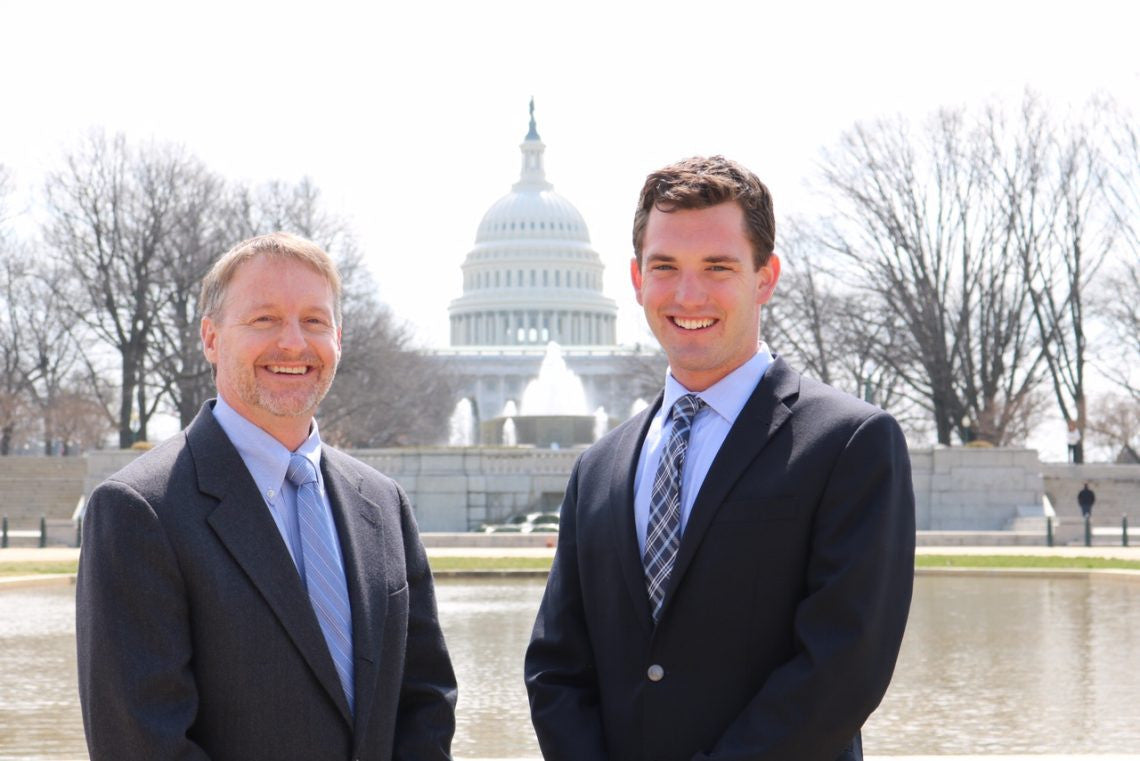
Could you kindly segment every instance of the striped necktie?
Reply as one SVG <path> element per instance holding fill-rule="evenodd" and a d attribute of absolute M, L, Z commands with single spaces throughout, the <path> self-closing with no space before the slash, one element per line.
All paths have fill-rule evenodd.
<path fill-rule="evenodd" d="M 654 480 L 651 494 L 649 517 L 643 562 L 652 615 L 655 622 L 659 620 L 667 586 L 680 542 L 682 470 L 694 416 L 706 404 L 694 394 L 686 394 L 677 399 L 672 410 L 673 425 Z"/>
<path fill-rule="evenodd" d="M 354 705 L 353 670 L 353 653 L 351 629 L 351 612 L 345 576 L 339 560 L 335 536 L 331 535 L 323 516 L 323 501 L 319 492 L 315 468 L 307 458 L 300 454 L 293 454 L 285 476 L 297 487 L 297 508 L 302 550 L 302 576 L 351 711 Z"/>

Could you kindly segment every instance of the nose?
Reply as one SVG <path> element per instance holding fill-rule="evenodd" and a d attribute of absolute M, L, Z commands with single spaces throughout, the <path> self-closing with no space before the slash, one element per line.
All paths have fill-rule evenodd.
<path fill-rule="evenodd" d="M 688 308 L 702 305 L 707 299 L 707 293 L 701 281 L 700 273 L 688 272 L 680 272 L 673 297 L 679 306 Z"/>
<path fill-rule="evenodd" d="M 277 342 L 280 349 L 291 351 L 300 351 L 304 349 L 306 345 L 304 334 L 301 326 L 299 320 L 286 320 L 283 323 L 279 333 Z"/>

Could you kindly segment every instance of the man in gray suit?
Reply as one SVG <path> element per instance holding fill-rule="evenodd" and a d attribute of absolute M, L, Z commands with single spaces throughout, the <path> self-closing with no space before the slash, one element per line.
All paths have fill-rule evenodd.
<path fill-rule="evenodd" d="M 760 307 L 772 297 L 779 275 L 771 196 L 756 176 L 730 160 L 716 157 L 685 160 L 648 176 L 634 220 L 633 286 L 648 322 L 669 360 L 669 373 L 654 406 L 618 427 L 581 455 L 572 472 L 562 510 L 558 548 L 526 658 L 525 672 L 534 726 L 545 759 L 636 761 L 859 761 L 862 757 L 860 727 L 882 697 L 893 672 L 911 597 L 915 535 L 913 494 L 906 443 L 896 422 L 882 410 L 799 375 L 759 341 Z"/>
<path fill-rule="evenodd" d="M 89 750 L 94 761 L 181 759 L 273 760 L 448 759 L 454 726 L 455 679 L 437 619 L 431 575 L 407 498 L 394 482 L 362 463 L 321 443 L 313 412 L 331 385 L 341 353 L 340 277 L 328 255 L 312 242 L 279 233 L 243 241 L 222 257 L 203 280 L 201 333 L 205 355 L 214 367 L 218 399 L 208 402 L 186 430 L 142 456 L 94 490 L 87 505 L 77 591 L 77 629 L 80 695 Z"/>

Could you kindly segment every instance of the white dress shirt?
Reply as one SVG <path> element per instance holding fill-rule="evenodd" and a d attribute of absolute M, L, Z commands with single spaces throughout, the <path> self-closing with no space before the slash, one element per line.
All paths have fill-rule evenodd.
<path fill-rule="evenodd" d="M 714 459 L 740 412 L 773 361 L 773 357 L 767 345 L 761 341 L 756 355 L 706 390 L 695 393 L 707 405 L 695 415 L 682 471 L 681 502 L 681 533 L 685 529 L 696 497 Z M 634 482 L 635 498 L 634 502 L 635 524 L 640 553 L 644 554 L 652 489 L 663 451 L 672 428 L 671 409 L 678 398 L 690 392 L 667 371 L 662 405 L 651 422 L 641 449 Z"/>

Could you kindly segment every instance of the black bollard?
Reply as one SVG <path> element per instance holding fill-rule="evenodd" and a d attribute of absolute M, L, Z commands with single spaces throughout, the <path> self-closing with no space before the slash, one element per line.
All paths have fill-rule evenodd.
<path fill-rule="evenodd" d="M 0 522 L 3 525 L 0 528 L 0 548 L 7 548 L 9 545 L 8 522 L 7 516 L 4 516 Z"/>
<path fill-rule="evenodd" d="M 1128 519 L 1126 514 L 1122 518 L 1122 546 L 1127 547 L 1129 546 L 1128 529 Z"/>
<path fill-rule="evenodd" d="M 1054 534 L 1053 517 L 1049 516 L 1047 519 L 1047 531 L 1046 538 L 1048 547 L 1054 547 Z"/>
<path fill-rule="evenodd" d="M 46 517 L 41 515 L 40 524 L 40 530 L 39 547 L 44 549 L 47 545 L 47 530 Z"/>
<path fill-rule="evenodd" d="M 1092 544 L 1091 516 L 1087 515 L 1084 517 L 1085 533 L 1085 546 L 1091 548 Z"/>

